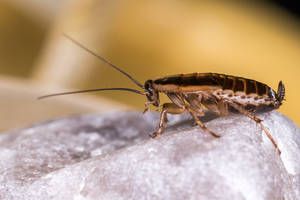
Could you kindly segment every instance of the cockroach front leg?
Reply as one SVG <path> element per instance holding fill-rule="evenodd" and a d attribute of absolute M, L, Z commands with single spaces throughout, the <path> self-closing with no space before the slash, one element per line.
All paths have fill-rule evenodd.
<path fill-rule="evenodd" d="M 143 113 L 144 115 L 149 109 L 149 105 L 154 103 L 152 102 L 147 101 L 147 102 L 144 103 L 145 107 Z"/>
<path fill-rule="evenodd" d="M 185 108 L 180 107 L 173 103 L 164 103 L 162 107 L 162 110 L 160 116 L 159 127 L 157 131 L 150 136 L 153 138 L 154 138 L 158 136 L 159 135 L 161 135 L 166 127 L 167 123 L 167 113 L 172 114 L 181 114 L 185 112 L 186 112 Z"/>
<path fill-rule="evenodd" d="M 280 156 L 281 152 L 272 136 L 271 135 L 266 129 L 263 125 L 262 122 L 262 120 L 257 117 L 253 114 L 246 110 L 242 107 L 236 104 L 232 103 L 230 103 L 230 105 L 241 113 L 247 116 L 253 120 L 257 123 L 260 124 L 261 129 L 263 130 L 274 146 L 277 151 Z"/>

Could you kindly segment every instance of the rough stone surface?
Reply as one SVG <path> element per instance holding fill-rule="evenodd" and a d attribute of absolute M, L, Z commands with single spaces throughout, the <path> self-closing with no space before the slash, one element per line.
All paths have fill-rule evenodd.
<path fill-rule="evenodd" d="M 148 137 L 157 127 L 159 115 L 154 113 L 141 114 L 134 112 L 130 113 L 117 113 L 98 115 L 77 116 L 49 121 L 35 125 L 26 129 L 0 134 L 0 199 L 46 200 L 51 199 L 74 199 L 78 200 L 97 199 L 160 199 L 243 200 L 295 200 L 300 199 L 300 130 L 293 122 L 281 114 L 274 112 L 258 115 L 264 120 L 264 124 L 278 144 L 282 154 L 278 155 L 270 141 L 257 125 L 248 118 L 240 115 L 233 115 L 217 118 L 208 115 L 202 119 L 210 129 L 223 136 L 218 140 L 192 124 L 187 115 L 175 115 L 169 117 L 169 127 L 163 135 L 153 140 Z"/>

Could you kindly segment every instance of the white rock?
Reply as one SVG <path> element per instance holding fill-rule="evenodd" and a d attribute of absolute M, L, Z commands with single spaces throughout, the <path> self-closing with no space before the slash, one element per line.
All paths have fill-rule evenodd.
<path fill-rule="evenodd" d="M 256 124 L 248 118 L 240 115 L 232 115 L 211 120 L 211 115 L 203 118 L 209 128 L 223 137 L 219 139 L 214 138 L 191 123 L 188 116 L 177 115 L 169 117 L 169 127 L 163 135 L 154 139 L 147 137 L 156 129 L 158 122 L 158 115 L 151 113 L 143 115 L 139 113 L 118 113 L 102 115 L 92 115 L 73 117 L 45 122 L 23 130 L 7 133 L 0 135 L 0 199 L 46 200 L 51 199 L 73 199 L 77 200 L 98 199 L 152 199 L 191 199 L 212 200 L 216 199 L 229 200 L 280 200 L 300 200 L 300 130 L 293 122 L 278 112 L 271 112 L 259 116 L 279 146 L 282 153 L 280 157 L 271 142 Z"/>

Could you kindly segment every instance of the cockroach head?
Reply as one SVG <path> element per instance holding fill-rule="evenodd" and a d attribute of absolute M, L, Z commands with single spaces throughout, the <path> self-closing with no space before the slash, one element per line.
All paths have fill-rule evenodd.
<path fill-rule="evenodd" d="M 147 80 L 144 85 L 145 93 L 145 94 L 147 98 L 148 102 L 157 107 L 158 107 L 160 103 L 159 100 L 159 94 L 157 90 L 153 87 L 153 81 L 151 80 Z"/>
<path fill-rule="evenodd" d="M 276 97 L 278 103 L 278 107 L 281 105 L 283 100 L 284 100 L 285 94 L 285 87 L 283 83 L 282 82 L 281 80 L 279 83 L 277 92 Z"/>

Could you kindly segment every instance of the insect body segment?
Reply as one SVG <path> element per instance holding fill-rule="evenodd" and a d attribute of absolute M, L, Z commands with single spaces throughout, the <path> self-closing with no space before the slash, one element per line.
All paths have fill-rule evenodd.
<path fill-rule="evenodd" d="M 222 74 L 212 73 L 194 73 L 192 74 L 180 74 L 161 78 L 154 80 L 148 80 L 145 85 L 147 85 L 146 94 L 149 104 L 158 105 L 158 97 L 152 98 L 151 94 L 162 92 L 166 94 L 169 97 L 173 104 L 163 104 L 162 112 L 158 131 L 153 134 L 153 138 L 160 134 L 161 134 L 166 124 L 166 113 L 174 114 L 187 112 L 190 113 L 198 125 L 212 135 L 216 137 L 219 136 L 208 129 L 198 118 L 198 116 L 204 116 L 203 105 L 212 112 L 218 115 L 226 115 L 231 112 L 244 114 L 255 121 L 260 124 L 261 128 L 269 138 L 277 150 L 280 152 L 274 140 L 264 127 L 261 120 L 254 115 L 257 113 L 267 112 L 279 108 L 284 98 L 285 92 L 284 85 L 280 81 L 278 88 L 277 95 L 274 90 L 265 84 L 249 79 Z"/>
<path fill-rule="evenodd" d="M 221 74 L 213 73 L 194 73 L 192 74 L 181 74 L 162 78 L 154 80 L 152 84 L 153 90 L 165 93 L 173 92 L 178 93 L 184 93 L 188 94 L 192 93 L 197 94 L 201 94 L 205 93 L 204 97 L 205 96 L 209 96 L 212 98 L 220 99 L 228 101 L 232 101 L 237 104 L 246 106 L 247 110 L 258 113 L 278 108 L 281 104 L 284 97 L 284 85 L 280 82 L 279 84 L 278 93 L 280 96 L 277 95 L 272 88 L 262 83 L 252 80 L 244 78 Z"/>
<path fill-rule="evenodd" d="M 167 123 L 167 114 L 176 114 L 189 113 L 195 121 L 201 128 L 215 137 L 220 137 L 205 126 L 198 117 L 204 115 L 204 107 L 210 111 L 218 115 L 226 115 L 231 112 L 243 114 L 247 116 L 259 124 L 262 129 L 273 144 L 280 155 L 280 151 L 275 141 L 263 125 L 261 120 L 254 115 L 257 113 L 267 112 L 279 108 L 281 105 L 285 95 L 285 88 L 280 80 L 277 93 L 267 85 L 254 80 L 229 75 L 214 73 L 199 73 L 181 74 L 169 76 L 153 80 L 147 80 L 144 85 L 140 83 L 128 74 L 102 57 L 85 47 L 67 35 L 63 35 L 79 46 L 113 68 L 117 70 L 134 82 L 142 91 L 129 88 L 104 88 L 52 94 L 40 97 L 43 98 L 61 95 L 108 90 L 128 91 L 146 96 L 145 108 L 144 113 L 148 111 L 148 106 L 151 104 L 156 107 L 160 106 L 159 93 L 165 93 L 171 101 L 171 103 L 163 103 L 158 130 L 150 136 L 153 138 L 163 133 Z"/>

